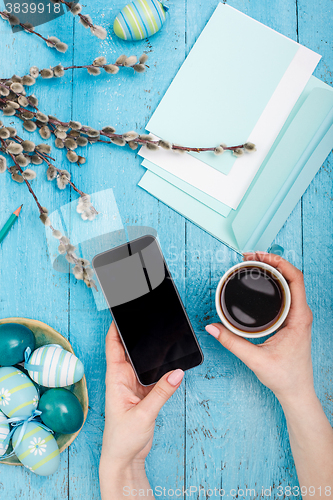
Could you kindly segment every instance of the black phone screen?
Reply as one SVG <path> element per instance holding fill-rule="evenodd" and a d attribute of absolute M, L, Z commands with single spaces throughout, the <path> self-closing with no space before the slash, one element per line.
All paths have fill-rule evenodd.
<path fill-rule="evenodd" d="M 203 356 L 179 295 L 166 264 L 159 245 L 155 237 L 149 235 L 140 238 L 98 255 L 93 260 L 93 266 L 114 320 L 134 369 L 141 384 L 148 385 L 155 383 L 168 371 L 178 368 L 185 370 L 198 365 L 203 361 Z"/>

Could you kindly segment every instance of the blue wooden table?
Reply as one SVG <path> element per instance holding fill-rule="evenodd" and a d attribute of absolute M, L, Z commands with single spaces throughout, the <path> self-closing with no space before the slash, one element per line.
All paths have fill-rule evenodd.
<path fill-rule="evenodd" d="M 226 269 L 240 260 L 238 255 L 139 188 L 137 184 L 144 172 L 138 156 L 127 147 L 96 145 L 86 147 L 87 163 L 81 167 L 68 163 L 63 152 L 52 148 L 58 165 L 69 170 L 75 183 L 88 194 L 112 187 L 124 225 L 149 225 L 157 230 L 169 265 L 205 354 L 205 363 L 187 373 L 181 387 L 159 414 L 152 450 L 146 464 L 151 485 L 168 489 L 196 487 L 224 489 L 229 498 L 247 498 L 245 488 L 256 489 L 259 498 L 262 488 L 272 488 L 271 498 L 279 498 L 277 486 L 297 485 L 296 473 L 289 445 L 286 424 L 280 405 L 275 398 L 242 363 L 204 332 L 204 325 L 217 319 L 214 304 L 214 291 L 219 279 Z M 50 325 L 67 337 L 85 366 L 91 407 L 85 426 L 72 446 L 62 454 L 60 468 L 52 477 L 44 478 L 33 475 L 25 468 L 0 465 L 0 498 L 8 500 L 96 500 L 100 498 L 98 472 L 104 423 L 105 338 L 111 319 L 109 311 L 97 311 L 91 292 L 71 275 L 58 273 L 50 265 L 44 227 L 39 222 L 36 207 L 25 186 L 16 184 L 5 174 L 0 177 L 0 226 L 17 206 L 25 203 L 20 219 L 0 247 L 0 318 L 18 316 L 38 319 Z M 169 0 L 170 17 L 163 30 L 153 38 L 136 43 L 122 42 L 112 35 L 112 22 L 124 2 L 89 1 L 84 9 L 95 21 L 109 29 L 109 36 L 103 42 L 92 36 L 69 13 L 39 28 L 42 35 L 57 35 L 70 46 L 67 53 L 61 54 L 47 48 L 37 37 L 23 33 L 13 35 L 8 25 L 0 23 L 1 77 L 27 73 L 30 66 L 49 67 L 61 62 L 64 66 L 87 64 L 99 55 L 105 55 L 110 63 L 121 53 L 140 55 L 144 50 L 149 56 L 149 69 L 142 75 L 121 71 L 115 76 L 104 74 L 94 78 L 82 70 L 67 73 L 61 80 L 41 81 L 33 88 L 40 101 L 40 108 L 64 121 L 75 119 L 96 128 L 112 125 L 122 132 L 133 129 L 141 132 L 216 6 L 218 0 Z M 332 155 L 320 170 L 275 240 L 286 249 L 289 260 L 304 272 L 308 301 L 314 313 L 313 350 L 315 386 L 328 417 L 333 422 L 332 372 L 333 324 L 332 299 Z M 229 4 L 324 56 L 314 74 L 332 86 L 331 20 L 332 5 L 330 0 L 230 0 Z M 76 198 L 77 194 L 69 190 L 61 191 L 45 180 L 45 167 L 36 166 L 38 177 L 32 184 L 42 204 L 52 211 Z M 202 498 L 192 490 L 192 496 L 164 494 L 159 498 Z M 17 120 L 11 117 L 3 120 L 6 124 L 14 122 L 20 132 L 26 136 Z"/>

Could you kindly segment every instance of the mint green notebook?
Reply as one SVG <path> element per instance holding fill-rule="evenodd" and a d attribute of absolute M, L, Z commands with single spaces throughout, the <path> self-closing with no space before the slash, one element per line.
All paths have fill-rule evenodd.
<path fill-rule="evenodd" d="M 226 218 L 214 210 L 163 179 L 151 171 L 146 172 L 139 183 L 141 187 L 238 252 L 267 249 L 329 153 L 333 145 L 333 89 L 316 78 L 311 77 L 305 89 L 301 95 L 262 165 L 257 173 L 237 210 L 232 210 Z"/>

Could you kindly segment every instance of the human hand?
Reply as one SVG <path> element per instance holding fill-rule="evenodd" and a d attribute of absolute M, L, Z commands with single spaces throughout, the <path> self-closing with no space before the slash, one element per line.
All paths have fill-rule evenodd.
<path fill-rule="evenodd" d="M 220 324 L 207 325 L 206 330 L 217 339 L 226 348 L 242 360 L 257 376 L 261 382 L 273 391 L 281 403 L 295 400 L 299 397 L 314 395 L 313 376 L 311 353 L 311 335 L 312 313 L 306 301 L 306 297 L 303 276 L 301 272 L 291 264 L 279 256 L 262 252 L 244 254 L 244 260 L 258 260 L 266 263 L 278 269 L 288 282 L 291 293 L 291 305 L 289 313 L 283 326 L 277 333 L 258 346 L 243 338 L 236 335 Z"/>
<path fill-rule="evenodd" d="M 144 387 L 138 381 L 131 365 L 126 359 L 125 351 L 114 322 L 113 322 L 109 330 L 106 340 L 106 354 L 107 362 L 106 385 L 105 414 L 105 426 L 101 459 L 101 471 L 109 471 L 110 463 L 119 470 L 129 467 L 144 470 L 144 461 L 150 450 L 153 439 L 155 420 L 161 408 L 177 389 L 180 385 L 184 375 L 183 371 L 178 369 L 166 374 L 154 386 Z"/>

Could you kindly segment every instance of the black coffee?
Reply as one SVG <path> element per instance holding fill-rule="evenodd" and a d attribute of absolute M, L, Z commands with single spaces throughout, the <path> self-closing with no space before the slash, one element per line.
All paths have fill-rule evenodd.
<path fill-rule="evenodd" d="M 239 268 L 235 273 L 230 276 L 222 288 L 221 297 L 221 304 L 222 310 L 226 318 L 234 327 L 247 332 L 260 332 L 272 326 L 280 318 L 284 304 L 284 293 L 281 285 L 277 278 L 268 271 L 254 266 Z"/>

